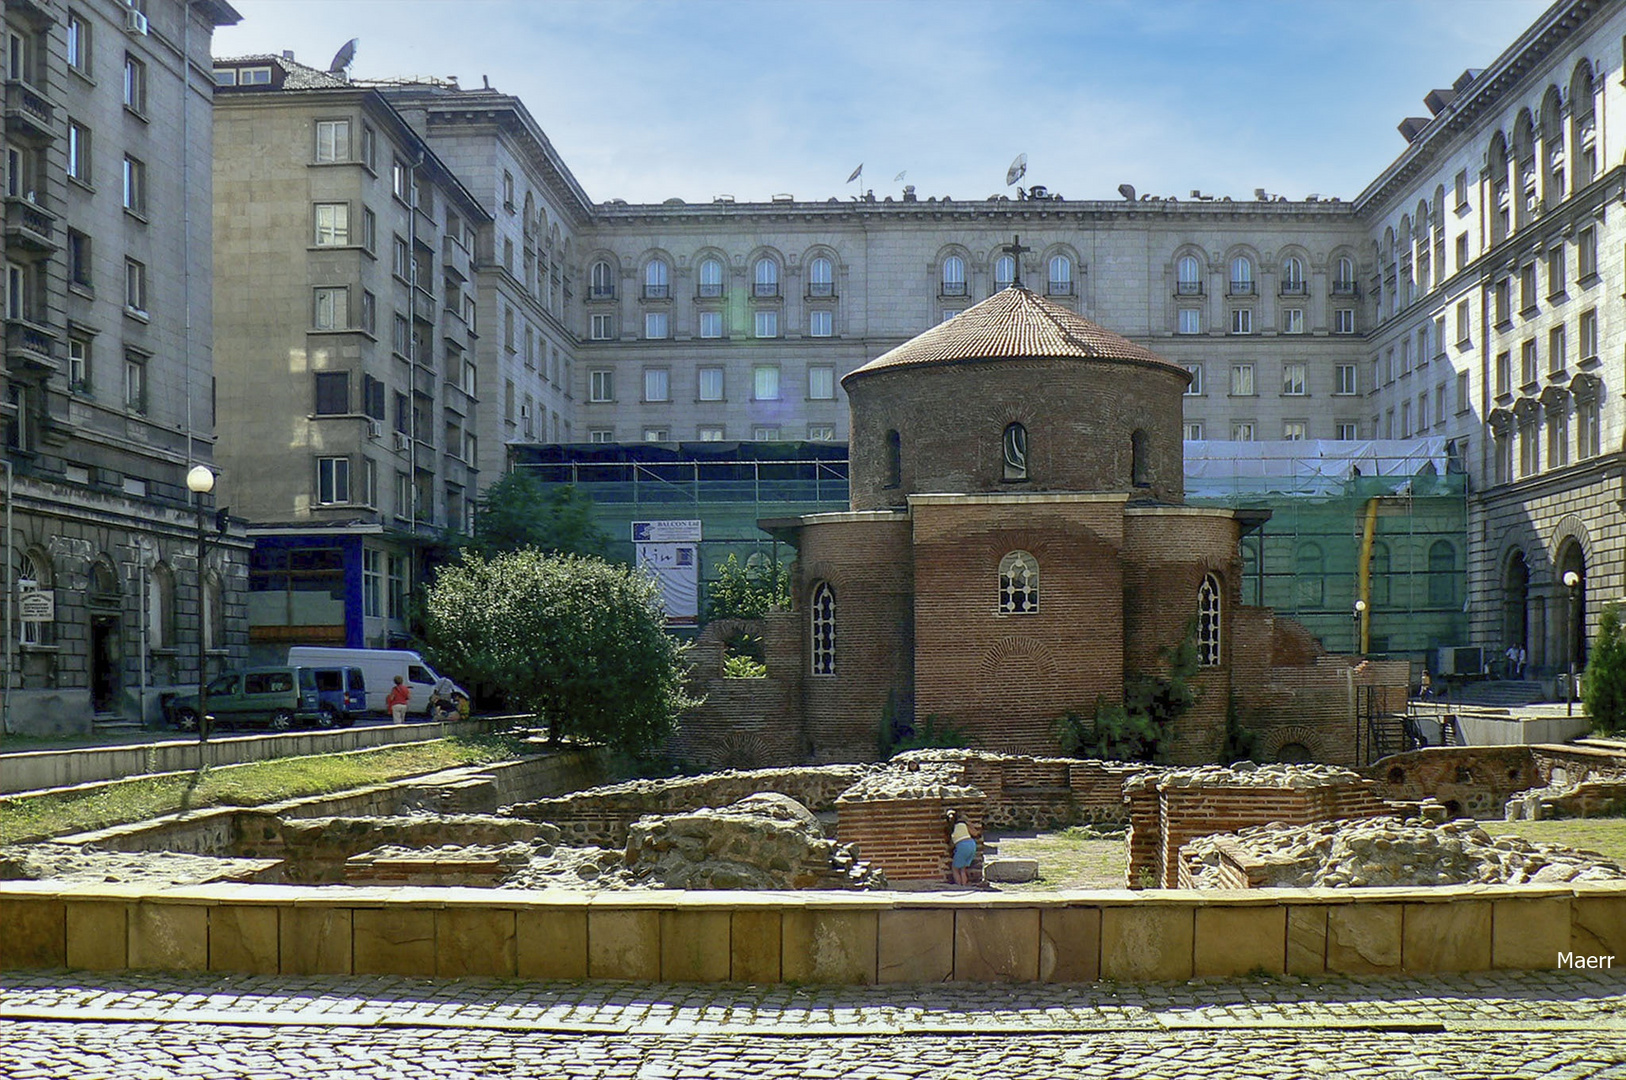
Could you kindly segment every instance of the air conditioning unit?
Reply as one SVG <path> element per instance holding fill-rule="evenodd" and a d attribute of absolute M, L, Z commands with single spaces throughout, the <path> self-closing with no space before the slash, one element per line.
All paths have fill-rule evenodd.
<path fill-rule="evenodd" d="M 125 13 L 125 29 L 129 34 L 144 36 L 148 34 L 148 19 L 145 14 L 133 7 L 128 7 Z"/>
<path fill-rule="evenodd" d="M 370 439 L 376 440 L 382 437 L 383 427 L 381 421 L 369 418 L 367 434 Z"/>
<path fill-rule="evenodd" d="M 406 451 L 410 449 L 411 441 L 409 433 L 397 429 L 394 433 L 394 446 L 397 451 Z"/>

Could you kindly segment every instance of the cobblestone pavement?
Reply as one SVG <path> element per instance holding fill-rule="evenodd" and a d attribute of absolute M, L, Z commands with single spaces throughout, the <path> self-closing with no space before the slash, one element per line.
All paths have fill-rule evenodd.
<path fill-rule="evenodd" d="M 1604 972 L 1509 973 L 1411 980 L 1256 979 L 1135 986 L 942 985 L 869 987 L 709 986 L 473 980 L 437 982 L 399 978 L 271 978 L 196 974 L 43 972 L 0 975 L 0 1077 L 144 1080 L 319 1077 L 396 1078 L 576 1077 L 627 1080 L 835 1078 L 870 1080 L 1040 1080 L 1077 1077 L 1193 1078 L 1330 1077 L 1485 1080 L 1626 1076 L 1626 975 Z"/>

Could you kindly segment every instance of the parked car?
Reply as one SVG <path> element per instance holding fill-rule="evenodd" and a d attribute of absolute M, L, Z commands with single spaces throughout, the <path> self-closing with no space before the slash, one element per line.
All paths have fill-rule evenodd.
<path fill-rule="evenodd" d="M 368 712 L 386 713 L 385 700 L 398 674 L 411 686 L 409 715 L 428 717 L 430 696 L 440 677 L 414 650 L 358 649 L 332 647 L 292 646 L 288 654 L 288 664 L 316 667 L 350 666 L 361 669 L 365 680 Z M 468 697 L 467 691 L 454 685 L 454 691 Z"/>
<path fill-rule="evenodd" d="M 338 667 L 314 667 L 313 671 L 322 714 L 317 726 L 325 728 L 352 726 L 358 716 L 366 712 L 367 700 L 365 677 L 361 668 L 342 666 Z"/>
<path fill-rule="evenodd" d="M 223 672 L 207 685 L 207 707 L 213 726 L 236 726 L 262 724 L 274 731 L 287 731 L 301 724 L 321 724 L 332 717 L 323 711 L 314 668 L 295 666 L 276 666 Z M 177 696 L 170 705 L 174 725 L 184 730 L 197 731 L 199 714 L 197 694 Z"/>

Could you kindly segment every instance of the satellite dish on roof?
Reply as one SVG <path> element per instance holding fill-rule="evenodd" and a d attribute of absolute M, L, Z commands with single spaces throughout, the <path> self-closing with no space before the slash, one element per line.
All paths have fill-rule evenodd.
<path fill-rule="evenodd" d="M 353 63 L 359 42 L 359 38 L 352 38 L 339 49 L 331 61 L 328 71 L 331 74 L 338 74 L 343 72 Z"/>
<path fill-rule="evenodd" d="M 1027 170 L 1027 157 L 1026 153 L 1020 153 L 1013 161 L 1007 171 L 1006 184 L 1011 185 L 1016 184 L 1025 174 Z"/>

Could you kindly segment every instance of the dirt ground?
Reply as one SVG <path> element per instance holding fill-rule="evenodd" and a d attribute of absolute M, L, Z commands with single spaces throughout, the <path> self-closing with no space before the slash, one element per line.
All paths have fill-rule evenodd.
<path fill-rule="evenodd" d="M 1040 879 L 1030 883 L 997 885 L 1001 891 L 1042 891 L 1071 889 L 1126 888 L 1127 842 L 1124 830 L 1082 826 L 1046 833 L 988 834 L 985 859 L 995 855 L 1038 859 Z"/>

